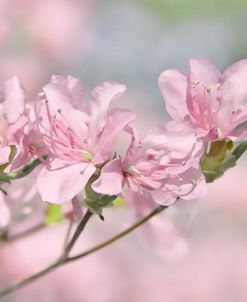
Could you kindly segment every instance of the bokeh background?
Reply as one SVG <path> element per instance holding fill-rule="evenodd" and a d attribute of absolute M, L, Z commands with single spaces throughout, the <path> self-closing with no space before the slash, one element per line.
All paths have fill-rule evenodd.
<path fill-rule="evenodd" d="M 17 74 L 27 91 L 28 100 L 32 99 L 53 74 L 72 75 L 83 79 L 87 97 L 96 84 L 111 79 L 128 85 L 128 90 L 119 103 L 136 111 L 138 127 L 143 134 L 149 127 L 169 120 L 157 84 L 158 74 L 165 69 L 173 67 L 186 71 L 189 57 L 200 56 L 208 57 L 223 70 L 228 65 L 247 56 L 247 0 L 127 0 L 123 1 L 75 0 L 0 0 L 0 82 Z M 44 302 L 128 302 L 247 302 L 247 177 L 245 156 L 240 160 L 239 165 L 230 171 L 222 178 L 209 186 L 209 195 L 201 200 L 179 203 L 154 222 L 153 240 L 147 242 L 141 230 L 132 234 L 97 254 L 61 268 L 33 284 L 1 300 L 5 302 L 29 301 Z M 59 254 L 68 222 L 66 221 L 20 241 L 0 245 L 0 288 L 31 274 L 46 265 Z M 104 223 L 95 218 L 75 248 L 79 251 L 114 234 L 134 221 L 130 208 L 106 209 Z"/>

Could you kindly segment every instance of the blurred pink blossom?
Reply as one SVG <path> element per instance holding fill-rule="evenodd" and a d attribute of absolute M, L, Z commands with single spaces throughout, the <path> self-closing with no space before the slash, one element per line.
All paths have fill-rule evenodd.
<path fill-rule="evenodd" d="M 13 145 L 17 145 L 20 141 L 23 135 L 23 131 L 24 127 L 27 122 L 27 118 L 25 114 L 25 107 L 24 103 L 25 97 L 24 92 L 17 78 L 15 77 L 6 82 L 0 89 L 0 139 L 1 157 L 0 161 L 2 164 L 8 162 L 8 158 L 10 154 L 11 149 L 9 148 Z"/>
<path fill-rule="evenodd" d="M 51 1 L 47 0 L 42 1 L 30 0 L 2 0 L 0 3 L 0 12 L 1 26 L 0 30 L 1 56 L 0 62 L 3 67 L 0 79 L 5 80 L 3 79 L 17 75 L 28 90 L 30 92 L 34 92 L 37 87 L 42 84 L 45 79 L 52 70 L 64 67 L 68 62 L 73 63 L 78 61 L 82 62 L 89 53 L 94 39 L 94 20 L 93 16 L 98 0 L 55 0 Z M 27 96 L 33 95 L 31 93 Z"/>
<path fill-rule="evenodd" d="M 8 225 L 8 232 L 10 236 L 15 233 L 18 233 L 43 221 L 44 213 L 44 206 L 41 201 L 35 184 L 37 174 L 36 170 L 29 175 L 25 177 L 14 181 L 9 184 L 9 183 L 2 184 L 1 187 L 6 193 L 0 192 L 0 204 L 1 202 L 0 211 L 0 226 L 5 222 L 4 226 L 7 227 Z"/>
<path fill-rule="evenodd" d="M 243 239 L 231 239 L 227 237 L 221 237 L 224 227 L 224 223 L 211 233 L 210 237 L 205 237 L 193 243 L 193 249 L 189 250 L 185 257 L 176 261 L 168 262 L 152 256 L 147 249 L 140 245 L 134 234 L 127 238 L 98 253 L 59 269 L 30 285 L 9 296 L 5 301 L 34 301 L 42 302 L 47 300 L 68 302 L 72 300 L 76 302 L 84 301 L 105 302 L 113 301 L 148 302 L 152 301 L 163 302 L 199 301 L 206 302 L 245 302 L 247 295 L 246 285 L 247 275 L 247 270 L 245 258 L 247 247 Z M 43 231 L 25 240 L 1 246 L 0 257 L 1 271 L 0 275 L 2 286 L 23 278 L 40 269 L 52 261 L 59 253 L 62 246 L 63 235 L 65 231 L 65 225 L 59 225 Z M 76 252 L 82 251 L 101 239 L 109 237 L 109 233 L 116 232 L 117 227 L 111 224 L 119 220 L 114 211 L 109 214 L 109 225 L 94 222 L 92 229 L 84 234 L 84 238 L 80 238 L 76 248 Z"/>
<path fill-rule="evenodd" d="M 186 240 L 179 231 L 176 227 L 172 220 L 171 215 L 169 215 L 169 210 L 166 210 L 165 212 L 153 217 L 153 218 L 145 223 L 140 229 L 143 236 L 146 240 L 145 248 L 149 250 L 166 261 L 177 261 L 183 258 L 187 254 L 188 250 L 188 244 Z M 144 216 L 149 214 L 155 207 L 154 203 L 150 199 L 149 197 L 133 191 L 129 191 L 127 197 L 132 209 L 134 210 L 134 215 L 136 220 L 141 220 Z"/>

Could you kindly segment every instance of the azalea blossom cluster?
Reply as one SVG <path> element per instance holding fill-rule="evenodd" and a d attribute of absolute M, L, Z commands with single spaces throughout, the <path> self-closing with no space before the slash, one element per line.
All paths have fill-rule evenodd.
<path fill-rule="evenodd" d="M 38 191 L 43 201 L 56 204 L 71 203 L 76 216 L 81 217 L 83 206 L 88 208 L 100 215 L 103 207 L 108 206 L 119 196 L 138 209 L 142 207 L 142 200 L 149 200 L 151 209 L 155 204 L 170 205 L 179 199 L 194 199 L 206 195 L 206 180 L 204 170 L 210 169 L 210 165 L 205 168 L 205 154 L 211 159 L 213 155 L 223 154 L 220 160 L 221 165 L 233 145 L 247 136 L 246 128 L 240 126 L 247 121 L 247 60 L 242 60 L 228 67 L 223 74 L 211 63 L 206 59 L 199 58 L 190 60 L 188 76 L 174 69 L 163 71 L 158 80 L 159 87 L 165 100 L 166 108 L 173 120 L 153 128 L 143 137 L 139 137 L 135 124 L 135 114 L 128 109 L 115 107 L 118 98 L 124 94 L 126 87 L 116 82 L 104 82 L 93 90 L 89 103 L 82 102 L 84 92 L 81 81 L 75 77 L 52 76 L 51 80 L 38 94 L 35 100 L 27 101 L 22 86 L 16 77 L 9 80 L 0 88 L 0 180 L 2 193 L 0 201 L 0 227 L 4 226 L 8 223 L 9 215 L 6 199 L 8 192 L 5 188 L 6 183 L 13 182 L 21 176 L 25 176 L 32 171 Z M 129 135 L 130 142 L 123 156 L 114 147 L 117 139 L 124 132 Z M 138 197 L 133 201 L 133 193 Z M 9 184 L 7 190 L 12 190 Z"/>

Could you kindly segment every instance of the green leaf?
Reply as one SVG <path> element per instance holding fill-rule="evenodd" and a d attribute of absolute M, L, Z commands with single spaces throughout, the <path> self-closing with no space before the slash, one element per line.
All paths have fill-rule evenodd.
<path fill-rule="evenodd" d="M 114 196 L 104 195 L 98 194 L 98 195 L 96 198 L 92 199 L 87 198 L 84 200 L 85 206 L 91 210 L 91 212 L 92 212 L 100 216 L 102 213 L 104 208 L 112 207 L 113 206 L 113 202 L 116 198 L 115 194 Z"/>
<path fill-rule="evenodd" d="M 61 205 L 53 204 L 48 204 L 46 211 L 46 213 L 45 224 L 48 225 L 55 224 L 61 222 L 64 218 L 64 216 L 62 212 L 62 207 Z"/>
<path fill-rule="evenodd" d="M 113 205 L 113 201 L 118 197 L 114 195 L 113 196 L 107 195 L 103 195 L 96 192 L 92 189 L 91 184 L 96 180 L 97 180 L 100 174 L 100 168 L 98 168 L 98 170 L 92 175 L 87 184 L 85 188 L 85 197 L 83 201 L 83 206 L 87 207 L 92 212 L 96 214 L 102 219 L 102 213 L 104 208 L 112 207 Z"/>

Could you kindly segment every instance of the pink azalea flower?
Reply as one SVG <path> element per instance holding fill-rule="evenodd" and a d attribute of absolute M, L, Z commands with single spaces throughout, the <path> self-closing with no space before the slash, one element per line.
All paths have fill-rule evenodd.
<path fill-rule="evenodd" d="M 18 145 L 23 135 L 23 129 L 27 121 L 24 110 L 24 92 L 17 78 L 15 77 L 6 82 L 0 89 L 0 165 L 4 164 L 8 162 L 10 153 L 10 146 L 14 145 L 14 147 Z"/>
<path fill-rule="evenodd" d="M 128 110 L 114 108 L 110 109 L 110 103 L 121 95 L 125 90 L 126 86 L 113 82 L 106 82 L 94 89 L 92 94 L 92 98 L 89 105 L 83 107 L 80 102 L 83 95 L 83 89 L 79 80 L 72 77 L 53 76 L 51 82 L 43 88 L 43 94 L 36 102 L 35 106 L 38 128 L 43 137 L 43 142 L 49 151 L 48 156 L 48 161 L 43 167 L 37 179 L 37 185 L 43 200 L 55 203 L 60 203 L 72 200 L 85 186 L 98 167 L 113 158 L 113 145 L 117 136 L 128 124 L 134 120 L 134 116 L 132 112 Z"/>
<path fill-rule="evenodd" d="M 108 163 L 102 168 L 100 177 L 92 184 L 92 188 L 99 193 L 112 195 L 117 194 L 121 194 L 123 184 L 127 184 L 127 187 L 132 191 L 138 192 L 143 195 L 160 204 L 167 205 L 173 203 L 178 197 L 184 199 L 191 199 L 203 196 L 206 191 L 206 186 L 204 177 L 198 168 L 198 161 L 202 151 L 202 144 L 198 142 L 193 130 L 183 123 L 174 122 L 170 122 L 164 126 L 156 127 L 145 137 L 140 141 L 138 140 L 134 129 L 132 129 L 132 141 L 124 159 L 118 158 Z"/>
<path fill-rule="evenodd" d="M 9 167 L 10 170 L 14 170 L 21 166 L 22 166 L 35 159 L 40 159 L 40 161 L 44 161 L 43 156 L 47 155 L 49 151 L 45 145 L 42 140 L 42 136 L 38 130 L 37 120 L 35 116 L 34 109 L 34 102 L 28 102 L 25 107 L 25 111 L 27 112 L 28 118 L 22 134 L 23 134 L 19 142 L 18 147 L 16 154 L 11 163 Z"/>
<path fill-rule="evenodd" d="M 166 109 L 173 119 L 177 121 L 187 121 L 191 126 L 195 128 L 198 136 L 207 141 L 219 140 L 229 138 L 235 140 L 247 135 L 245 129 L 240 129 L 236 130 L 236 127 L 247 120 L 247 88 L 246 84 L 247 74 L 247 60 L 243 59 L 228 67 L 222 74 L 209 60 L 200 58 L 190 60 L 189 74 L 187 76 L 174 69 L 163 71 L 159 78 L 159 86 L 166 103 Z"/>

